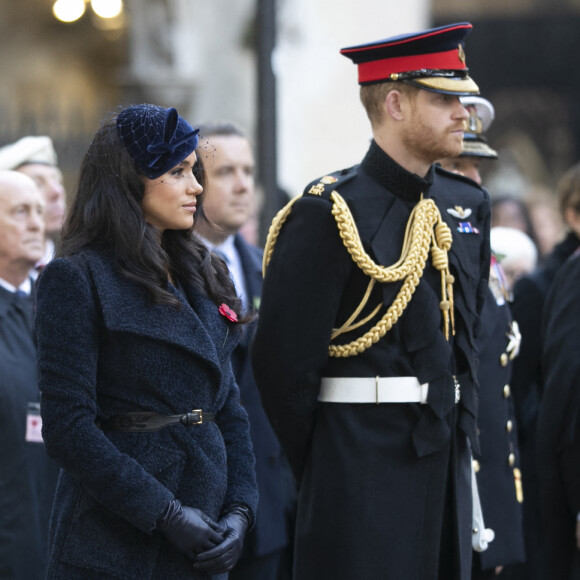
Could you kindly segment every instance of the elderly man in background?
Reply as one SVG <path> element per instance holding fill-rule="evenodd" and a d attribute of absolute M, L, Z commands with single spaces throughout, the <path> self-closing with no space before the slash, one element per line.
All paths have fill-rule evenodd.
<path fill-rule="evenodd" d="M 51 139 L 47 136 L 26 136 L 15 142 L 0 148 L 0 170 L 14 170 L 29 176 L 38 186 L 43 196 L 45 204 L 45 210 L 44 214 L 46 242 L 43 254 L 39 262 L 42 266 L 52 259 L 61 230 L 65 211 L 65 193 L 62 174 L 57 165 L 57 156 Z"/>
<path fill-rule="evenodd" d="M 42 440 L 36 365 L 36 348 L 33 326 L 34 300 L 34 285 L 29 272 L 43 256 L 45 223 L 44 216 L 45 203 L 42 195 L 32 179 L 16 171 L 0 171 L 0 377 L 0 466 L 0 578 L 36 580 L 44 577 L 48 523 L 57 476 L 57 467 L 46 455 Z"/>

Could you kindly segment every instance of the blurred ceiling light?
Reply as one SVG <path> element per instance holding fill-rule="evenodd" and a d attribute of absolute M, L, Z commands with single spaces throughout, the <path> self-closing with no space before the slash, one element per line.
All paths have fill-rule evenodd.
<path fill-rule="evenodd" d="M 53 6 L 53 15 L 59 20 L 65 22 L 73 22 L 79 19 L 85 12 L 85 0 L 56 0 Z"/>
<path fill-rule="evenodd" d="M 106 19 L 113 18 L 117 17 L 123 10 L 123 4 L 122 0 L 91 0 L 91 6 L 94 12 L 99 16 Z"/>

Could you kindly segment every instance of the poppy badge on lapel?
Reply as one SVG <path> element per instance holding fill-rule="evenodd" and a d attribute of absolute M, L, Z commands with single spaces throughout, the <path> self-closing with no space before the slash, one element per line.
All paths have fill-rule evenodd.
<path fill-rule="evenodd" d="M 227 305 L 223 302 L 219 307 L 218 309 L 219 313 L 230 321 L 233 322 L 238 322 L 237 314 Z"/>

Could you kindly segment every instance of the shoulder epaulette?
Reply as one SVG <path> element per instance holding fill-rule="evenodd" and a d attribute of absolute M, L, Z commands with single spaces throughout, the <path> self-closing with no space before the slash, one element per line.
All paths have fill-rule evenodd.
<path fill-rule="evenodd" d="M 308 184 L 304 191 L 303 195 L 312 195 L 326 199 L 330 199 L 330 196 L 333 191 L 356 176 L 356 166 L 328 174 L 319 179 Z"/>

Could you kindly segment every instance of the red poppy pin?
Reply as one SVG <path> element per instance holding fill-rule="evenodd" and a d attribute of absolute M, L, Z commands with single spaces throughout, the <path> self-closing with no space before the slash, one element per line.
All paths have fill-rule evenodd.
<path fill-rule="evenodd" d="M 228 306 L 224 303 L 222 303 L 219 307 L 218 309 L 219 313 L 228 319 L 229 321 L 234 322 L 238 322 L 238 318 L 236 313 Z"/>

